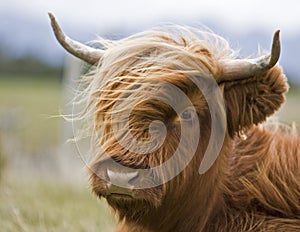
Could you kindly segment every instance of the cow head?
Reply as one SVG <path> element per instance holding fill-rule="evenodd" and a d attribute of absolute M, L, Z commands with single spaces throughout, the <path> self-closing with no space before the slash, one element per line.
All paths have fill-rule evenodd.
<path fill-rule="evenodd" d="M 93 140 L 95 157 L 90 166 L 92 190 L 100 197 L 105 197 L 110 205 L 117 210 L 120 216 L 137 220 L 143 215 L 155 212 L 161 207 L 170 207 L 180 200 L 188 198 L 197 198 L 197 202 L 207 208 L 211 207 L 208 202 L 213 202 L 214 196 L 222 187 L 222 183 L 227 173 L 227 162 L 231 140 L 254 125 L 262 122 L 276 111 L 284 100 L 283 94 L 287 89 L 285 78 L 280 68 L 276 64 L 280 54 L 279 31 L 274 34 L 271 54 L 252 59 L 237 59 L 225 40 L 217 35 L 207 32 L 198 32 L 201 38 L 197 37 L 190 29 L 175 27 L 170 29 L 174 32 L 162 31 L 150 31 L 117 41 L 102 41 L 103 49 L 97 49 L 86 46 L 67 37 L 61 30 L 54 17 L 50 14 L 53 29 L 57 39 L 68 52 L 94 66 L 93 70 L 84 77 L 86 87 L 81 94 L 86 103 L 86 107 L 83 111 L 83 116 L 94 133 Z"/>

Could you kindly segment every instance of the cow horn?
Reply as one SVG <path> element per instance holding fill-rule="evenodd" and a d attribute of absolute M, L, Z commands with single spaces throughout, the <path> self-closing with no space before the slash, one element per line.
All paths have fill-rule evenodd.
<path fill-rule="evenodd" d="M 82 60 L 92 65 L 96 64 L 101 58 L 103 53 L 100 49 L 96 49 L 85 45 L 81 43 L 71 39 L 67 36 L 64 33 L 61 29 L 54 16 L 52 13 L 48 13 L 49 16 L 51 21 L 51 25 L 56 38 L 63 48 L 65 48 L 68 52 Z"/>
<path fill-rule="evenodd" d="M 217 81 L 219 82 L 237 80 L 245 79 L 251 77 L 255 76 L 257 74 L 270 69 L 276 64 L 279 58 L 280 54 L 280 37 L 279 39 L 280 30 L 277 30 L 274 34 L 272 47 L 271 54 L 266 55 L 253 59 L 234 60 L 229 62 L 225 62 L 221 65 L 225 68 L 223 68 L 222 73 Z"/>

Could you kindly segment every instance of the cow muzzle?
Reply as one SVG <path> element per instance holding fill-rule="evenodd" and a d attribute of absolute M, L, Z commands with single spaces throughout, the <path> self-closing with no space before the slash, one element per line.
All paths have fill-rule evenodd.
<path fill-rule="evenodd" d="M 107 175 L 110 183 L 107 184 L 108 190 L 107 188 L 109 194 L 116 194 L 133 196 L 133 193 L 134 185 L 132 184 L 133 180 L 139 176 L 138 171 L 125 173 L 113 171 L 109 169 L 107 169 Z"/>
<path fill-rule="evenodd" d="M 92 172 L 93 170 L 92 177 L 92 182 L 97 182 L 92 184 L 97 187 L 100 191 L 98 195 L 106 196 L 113 195 L 121 195 L 135 197 L 136 190 L 144 189 L 144 184 L 149 182 L 154 183 L 157 178 L 151 171 L 152 170 L 147 170 L 147 172 L 144 172 L 145 169 L 139 169 L 129 168 L 117 162 L 112 159 L 109 159 L 104 161 L 98 162 L 93 165 Z M 101 188 L 98 187 L 101 186 Z"/>

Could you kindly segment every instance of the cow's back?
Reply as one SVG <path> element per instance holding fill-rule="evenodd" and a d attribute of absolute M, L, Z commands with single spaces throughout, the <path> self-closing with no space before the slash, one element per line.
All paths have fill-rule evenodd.
<path fill-rule="evenodd" d="M 233 144 L 233 150 L 230 161 L 230 173 L 227 185 L 229 190 L 228 197 L 228 203 L 233 212 L 239 212 L 236 216 L 243 215 L 249 219 L 251 218 L 264 226 L 268 224 L 274 226 L 275 221 L 283 225 L 291 220 L 294 221 L 293 225 L 300 229 L 300 136 L 295 127 L 288 127 L 276 123 L 270 124 L 270 123 L 255 127 L 246 133 L 245 139 L 237 138 Z M 255 218 L 260 218 L 259 222 Z M 271 224 L 269 220 L 273 221 Z"/>

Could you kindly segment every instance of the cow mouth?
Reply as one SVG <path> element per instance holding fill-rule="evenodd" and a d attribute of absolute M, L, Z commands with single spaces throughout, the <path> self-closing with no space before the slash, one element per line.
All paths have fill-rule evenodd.
<path fill-rule="evenodd" d="M 106 198 L 112 197 L 118 199 L 119 198 L 120 199 L 124 198 L 131 199 L 135 199 L 131 196 L 133 195 L 124 194 L 116 193 L 112 193 L 108 195 L 107 194 Z"/>
<path fill-rule="evenodd" d="M 108 204 L 112 206 L 113 208 L 118 209 L 127 208 L 133 206 L 137 209 L 140 206 L 144 208 L 150 208 L 148 207 L 154 208 L 158 207 L 161 203 L 163 193 L 162 192 L 161 188 L 144 190 L 128 189 L 112 185 L 106 183 L 106 184 L 102 185 L 102 189 L 93 189 L 93 192 L 100 198 L 104 198 L 107 200 Z"/>
<path fill-rule="evenodd" d="M 133 189 L 128 189 L 119 187 L 114 185 L 108 184 L 107 189 L 104 195 L 105 198 L 111 197 L 110 198 L 120 199 L 125 198 L 129 199 L 133 199 L 135 198 L 134 194 Z"/>
<path fill-rule="evenodd" d="M 101 179 L 95 174 L 91 176 L 91 183 L 92 191 L 97 197 L 101 199 L 105 199 L 110 207 L 115 211 L 120 219 L 127 218 L 127 220 L 138 220 L 143 215 L 148 215 L 152 211 L 159 207 L 162 203 L 164 196 L 164 192 L 161 186 L 154 188 L 144 189 L 124 188 L 117 186 L 112 185 L 112 184 Z"/>
<path fill-rule="evenodd" d="M 111 193 L 111 194 L 104 196 L 104 197 L 109 205 L 117 212 L 119 217 L 122 219 L 126 217 L 128 221 L 129 220 L 138 220 L 142 215 L 146 215 L 152 210 L 156 208 L 157 202 L 156 202 L 151 199 L 147 199 L 147 197 L 146 196 L 138 195 L 134 195 L 136 196 L 125 194 L 115 193 Z"/>
<path fill-rule="evenodd" d="M 128 189 L 112 185 L 108 184 L 105 191 L 103 191 L 96 193 L 99 197 L 103 197 L 107 199 L 107 200 L 111 200 L 118 201 L 118 200 L 122 201 L 126 200 L 127 201 L 147 201 L 147 196 L 146 196 L 143 194 L 138 193 L 132 189 Z"/>
<path fill-rule="evenodd" d="M 127 202 L 127 203 L 135 201 L 136 199 L 130 195 L 125 194 L 113 193 L 112 194 L 106 195 L 105 198 L 106 198 L 108 202 Z"/>

